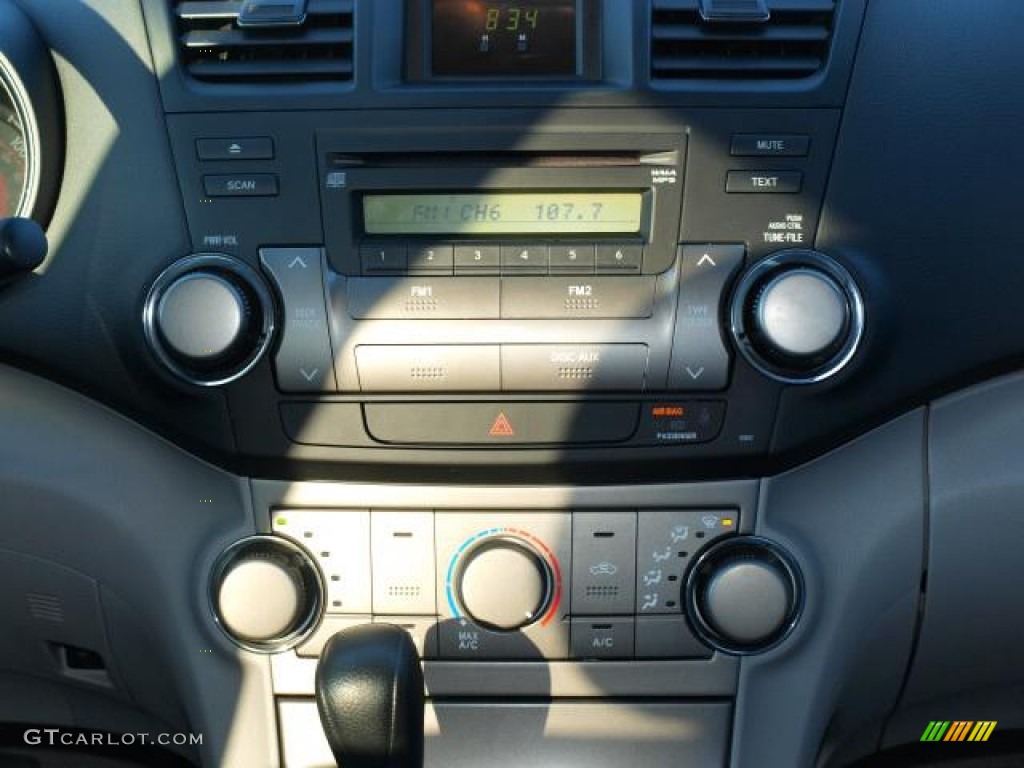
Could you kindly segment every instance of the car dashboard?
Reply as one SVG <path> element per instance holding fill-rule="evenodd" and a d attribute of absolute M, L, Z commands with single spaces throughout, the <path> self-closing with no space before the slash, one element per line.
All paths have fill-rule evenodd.
<path fill-rule="evenodd" d="M 193 732 L 202 740 L 170 749 L 191 765 L 320 768 L 337 764 L 317 710 L 318 662 L 333 636 L 370 623 L 403 627 L 423 662 L 425 766 L 843 766 L 922 742 L 937 722 L 970 723 L 990 744 L 924 745 L 978 755 L 1022 728 L 1019 581 L 1024 481 L 1020 250 L 1024 237 L 1015 185 L 1024 99 L 1017 84 L 1024 10 L 1009 0 L 321 0 L 0 0 L 0 504 L 5 524 L 0 540 L 0 722 L 97 732 Z"/>

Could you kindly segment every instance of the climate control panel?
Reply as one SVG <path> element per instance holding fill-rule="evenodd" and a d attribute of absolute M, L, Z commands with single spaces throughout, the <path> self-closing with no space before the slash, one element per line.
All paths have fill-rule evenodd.
<path fill-rule="evenodd" d="M 272 514 L 273 532 L 302 546 L 321 570 L 325 587 L 323 626 L 298 644 L 299 656 L 314 656 L 341 621 L 381 621 L 412 627 L 425 659 L 445 660 L 692 659 L 711 658 L 713 650 L 693 633 L 686 611 L 689 566 L 714 542 L 738 531 L 738 513 L 731 509 L 640 509 L 477 513 L 442 510 L 281 509 Z"/>

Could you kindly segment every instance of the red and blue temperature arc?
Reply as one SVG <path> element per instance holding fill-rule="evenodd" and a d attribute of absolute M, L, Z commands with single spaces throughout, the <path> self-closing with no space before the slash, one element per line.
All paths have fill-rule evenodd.
<path fill-rule="evenodd" d="M 559 561 L 545 543 L 529 532 L 514 528 L 500 527 L 482 531 L 472 536 L 462 543 L 450 560 L 446 576 L 446 591 L 449 607 L 453 617 L 457 619 L 462 618 L 455 596 L 454 578 L 457 564 L 464 553 L 473 545 L 483 539 L 494 536 L 507 535 L 522 539 L 533 545 L 550 564 L 554 578 L 554 595 L 549 608 L 539 622 L 541 626 L 547 625 L 556 615 L 562 596 L 562 575 Z"/>

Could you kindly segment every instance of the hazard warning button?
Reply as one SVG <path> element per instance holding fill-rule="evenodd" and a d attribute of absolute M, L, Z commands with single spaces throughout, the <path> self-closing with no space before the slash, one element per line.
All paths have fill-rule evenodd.
<path fill-rule="evenodd" d="M 492 437 L 515 437 L 515 431 L 507 415 L 502 410 L 495 419 L 488 434 Z"/>
<path fill-rule="evenodd" d="M 633 436 L 639 420 L 639 404 L 625 402 L 604 403 L 369 403 L 364 405 L 365 422 L 370 436 L 378 442 L 394 444 L 434 445 L 516 445 L 542 444 L 564 445 L 625 442 Z"/>

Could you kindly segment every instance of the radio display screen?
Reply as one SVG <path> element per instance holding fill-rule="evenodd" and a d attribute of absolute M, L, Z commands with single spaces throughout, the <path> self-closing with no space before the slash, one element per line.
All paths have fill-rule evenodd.
<path fill-rule="evenodd" d="M 432 70 L 434 75 L 458 77 L 498 76 L 525 77 L 571 77 L 577 75 L 577 56 L 579 21 L 578 0 L 432 0 L 430 45 Z"/>
<path fill-rule="evenodd" d="M 473 194 L 365 194 L 362 199 L 364 232 L 371 235 L 547 235 L 640 234 L 644 220 L 645 192 L 553 192 L 508 192 Z"/>

